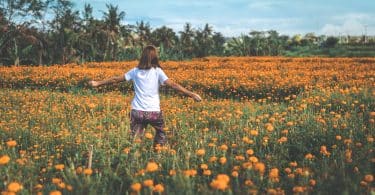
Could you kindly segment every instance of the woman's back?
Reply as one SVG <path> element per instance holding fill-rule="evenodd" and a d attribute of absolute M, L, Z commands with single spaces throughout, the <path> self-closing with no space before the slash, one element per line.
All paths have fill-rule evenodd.
<path fill-rule="evenodd" d="M 132 108 L 137 110 L 148 111 L 160 111 L 159 86 L 165 82 L 168 78 L 161 68 L 157 67 L 148 69 L 140 69 L 137 67 L 130 70 L 130 71 L 125 74 L 125 79 L 128 81 L 132 80 L 134 85 L 135 94 L 134 98 L 132 102 Z"/>

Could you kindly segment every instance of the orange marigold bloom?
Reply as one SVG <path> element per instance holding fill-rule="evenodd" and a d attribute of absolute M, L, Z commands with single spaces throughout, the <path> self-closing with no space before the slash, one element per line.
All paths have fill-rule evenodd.
<path fill-rule="evenodd" d="M 144 134 L 145 138 L 150 139 L 154 138 L 153 137 L 153 135 L 152 134 L 147 132 L 147 133 Z"/>
<path fill-rule="evenodd" d="M 20 191 L 20 189 L 21 191 L 23 187 L 20 183 L 16 182 L 12 182 L 8 184 L 7 189 L 9 192 L 13 192 L 16 193 Z"/>
<path fill-rule="evenodd" d="M 250 156 L 254 154 L 254 153 L 253 149 L 248 149 L 246 152 L 246 154 L 250 155 Z"/>
<path fill-rule="evenodd" d="M 216 161 L 217 159 L 217 157 L 213 156 L 211 158 L 210 156 L 209 162 L 211 162 L 211 163 Z"/>
<path fill-rule="evenodd" d="M 7 141 L 6 143 L 8 147 L 15 147 L 17 144 L 18 143 L 14 140 L 9 140 L 11 141 Z"/>
<path fill-rule="evenodd" d="M 149 179 L 148 179 L 144 181 L 143 180 L 143 185 L 146 187 L 152 187 L 154 185 L 153 180 Z"/>
<path fill-rule="evenodd" d="M 173 170 L 173 169 L 169 171 L 169 175 L 172 176 L 176 175 L 176 170 Z"/>
<path fill-rule="evenodd" d="M 265 167 L 266 168 L 264 163 L 260 162 L 256 162 L 258 163 L 255 163 L 255 170 L 257 171 L 262 175 L 263 175 L 265 171 Z"/>
<path fill-rule="evenodd" d="M 203 175 L 210 176 L 212 174 L 211 170 L 206 169 L 206 170 L 203 171 Z"/>
<path fill-rule="evenodd" d="M 139 192 L 141 190 L 142 186 L 140 183 L 133 183 L 131 186 L 132 191 L 137 192 Z"/>
<path fill-rule="evenodd" d="M 279 170 L 276 168 L 272 168 L 269 173 L 269 177 L 271 181 L 277 182 L 279 177 Z"/>
<path fill-rule="evenodd" d="M 164 190 L 164 186 L 161 184 L 157 184 L 156 186 L 155 184 L 153 191 L 158 193 L 162 193 Z"/>
<path fill-rule="evenodd" d="M 83 173 L 86 175 L 92 175 L 93 171 L 91 168 L 87 168 L 83 170 Z"/>
<path fill-rule="evenodd" d="M 368 174 L 366 175 L 365 175 L 363 180 L 367 182 L 368 183 L 370 183 L 374 181 L 374 176 L 372 174 Z"/>
<path fill-rule="evenodd" d="M 58 164 L 54 166 L 56 170 L 61 171 L 64 169 L 64 164 Z"/>
<path fill-rule="evenodd" d="M 202 164 L 201 163 L 200 168 L 204 170 L 207 169 L 208 169 L 208 165 L 206 164 Z"/>
<path fill-rule="evenodd" d="M 224 144 L 220 146 L 220 150 L 225 151 L 227 151 L 228 150 L 228 146 Z"/>
<path fill-rule="evenodd" d="M 293 187 L 293 192 L 296 193 L 303 193 L 305 190 L 305 188 L 301 186 L 297 186 Z"/>
<path fill-rule="evenodd" d="M 309 160 L 313 159 L 315 157 L 310 153 L 309 153 L 305 155 L 305 158 Z"/>
<path fill-rule="evenodd" d="M 233 171 L 231 175 L 234 177 L 238 177 L 239 173 L 237 171 Z"/>
<path fill-rule="evenodd" d="M 154 162 L 148 162 L 147 166 L 146 167 L 146 171 L 149 172 L 154 172 L 158 170 L 158 164 Z"/>
<path fill-rule="evenodd" d="M 220 174 L 218 175 L 217 175 L 216 179 L 213 180 L 210 184 L 210 185 L 212 188 L 224 191 L 229 187 L 228 185 L 230 181 L 230 180 L 229 176 L 228 176 L 224 174 Z"/>
<path fill-rule="evenodd" d="M 226 157 L 221 157 L 219 160 L 220 164 L 225 164 L 227 161 Z"/>
<path fill-rule="evenodd" d="M 62 193 L 60 191 L 56 190 L 52 191 L 48 194 L 51 195 L 62 195 Z"/>
<path fill-rule="evenodd" d="M 196 151 L 196 155 L 199 156 L 204 156 L 205 152 L 205 150 L 203 149 L 199 149 Z"/>
<path fill-rule="evenodd" d="M 258 158 L 254 156 L 252 156 L 249 158 L 250 162 L 254 163 L 258 162 Z"/>
<path fill-rule="evenodd" d="M 8 155 L 4 155 L 0 157 L 0 165 L 4 165 L 8 163 L 9 163 L 10 159 L 10 157 Z"/>

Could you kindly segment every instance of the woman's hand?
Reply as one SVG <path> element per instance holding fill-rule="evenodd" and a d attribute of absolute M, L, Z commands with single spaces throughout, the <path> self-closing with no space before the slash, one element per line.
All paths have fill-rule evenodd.
<path fill-rule="evenodd" d="M 91 82 L 90 80 L 88 84 L 93 87 L 98 87 L 99 86 L 99 82 L 97 81 L 92 80 Z"/>
<path fill-rule="evenodd" d="M 194 93 L 192 93 L 191 96 L 194 100 L 198 102 L 201 101 L 202 101 L 202 99 L 198 94 Z"/>

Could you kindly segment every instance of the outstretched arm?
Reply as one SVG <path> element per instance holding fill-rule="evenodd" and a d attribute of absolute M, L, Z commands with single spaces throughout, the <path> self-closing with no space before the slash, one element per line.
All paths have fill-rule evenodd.
<path fill-rule="evenodd" d="M 124 76 L 119 76 L 115 77 L 112 77 L 108 79 L 100 81 L 93 81 L 95 80 L 89 81 L 89 85 L 93 87 L 97 87 L 103 85 L 111 84 L 121 82 L 125 80 Z"/>
<path fill-rule="evenodd" d="M 168 86 L 169 86 L 174 89 L 183 93 L 194 99 L 196 101 L 201 101 L 202 99 L 199 95 L 188 90 L 177 83 L 176 83 L 170 79 L 167 79 L 164 83 Z"/>

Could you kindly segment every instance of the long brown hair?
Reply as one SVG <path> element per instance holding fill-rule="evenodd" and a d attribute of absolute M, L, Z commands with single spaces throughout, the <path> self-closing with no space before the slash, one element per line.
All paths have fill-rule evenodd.
<path fill-rule="evenodd" d="M 161 67 L 159 63 L 157 51 L 155 46 L 151 45 L 147 45 L 143 50 L 141 57 L 139 61 L 138 68 L 140 69 L 144 69 L 146 70 L 152 68 Z"/>

